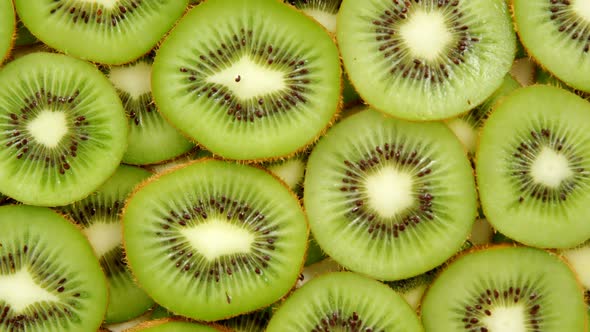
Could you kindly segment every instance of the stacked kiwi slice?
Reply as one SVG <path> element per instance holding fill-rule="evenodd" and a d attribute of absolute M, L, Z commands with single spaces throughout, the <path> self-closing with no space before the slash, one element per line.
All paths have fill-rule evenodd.
<path fill-rule="evenodd" d="M 0 332 L 290 332 L 585 332 L 589 330 L 590 286 L 590 79 L 590 3 L 585 0 L 0 0 Z"/>

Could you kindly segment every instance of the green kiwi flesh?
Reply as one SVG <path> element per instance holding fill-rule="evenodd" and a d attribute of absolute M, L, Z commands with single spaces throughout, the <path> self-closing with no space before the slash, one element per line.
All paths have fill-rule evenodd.
<path fill-rule="evenodd" d="M 20 205 L 0 207 L 0 281 L 0 331 L 57 332 L 95 331 L 99 328 L 107 307 L 107 284 L 103 273 L 89 243 L 79 230 L 58 214 L 46 208 Z"/>
<path fill-rule="evenodd" d="M 376 0 L 364 1 L 344 0 L 340 8 L 338 20 L 347 23 L 338 25 L 337 37 L 344 65 L 352 83 L 364 101 L 378 110 L 402 118 L 414 120 L 435 120 L 449 118 L 466 112 L 484 101 L 501 85 L 503 77 L 509 71 L 515 55 L 515 35 L 513 31 L 508 8 L 504 0 L 448 0 L 390 1 Z"/>
<path fill-rule="evenodd" d="M 16 20 L 13 5 L 11 0 L 0 0 L 0 66 L 9 54 L 13 44 L 16 25 Z"/>
<path fill-rule="evenodd" d="M 178 129 L 213 153 L 228 159 L 251 160 L 275 159 L 288 156 L 304 148 L 320 135 L 339 109 L 341 72 L 337 47 L 326 31 L 310 18 L 279 1 L 257 0 L 219 0 L 205 2 L 191 9 L 161 45 L 154 62 L 152 88 L 155 101 L 163 115 Z"/>
<path fill-rule="evenodd" d="M 34 36 L 46 44 L 67 54 L 90 61 L 107 64 L 122 64 L 132 61 L 149 52 L 169 30 L 186 9 L 189 0 L 166 0 L 156 1 L 134 0 L 101 0 L 97 1 L 77 0 L 16 0 L 15 4 L 17 13 L 24 24 Z"/>
<path fill-rule="evenodd" d="M 586 290 L 590 290 L 590 271 L 588 263 L 590 260 L 590 241 L 586 241 L 581 245 L 560 251 L 560 255 L 566 259 L 570 266 L 576 273 L 579 280 Z"/>
<path fill-rule="evenodd" d="M 114 88 L 99 70 L 90 64 L 68 56 L 48 53 L 33 53 L 10 62 L 0 72 L 0 192 L 26 204 L 45 206 L 66 205 L 89 195 L 113 174 L 120 162 L 127 145 L 128 128 L 124 110 Z"/>
<path fill-rule="evenodd" d="M 417 332 L 424 331 L 414 310 L 394 291 L 385 285 L 375 280 L 350 272 L 335 272 L 322 275 L 310 281 L 301 288 L 295 291 L 279 308 L 273 315 L 268 325 L 267 332 L 325 331 L 360 331 Z"/>
<path fill-rule="evenodd" d="M 221 329 L 217 329 L 211 326 L 195 323 L 183 321 L 178 321 L 167 319 L 160 319 L 162 320 L 149 321 L 127 331 L 130 332 L 197 332 L 215 332 L 226 331 Z"/>
<path fill-rule="evenodd" d="M 235 332 L 258 332 L 265 331 L 268 323 L 271 317 L 272 311 L 270 307 L 266 309 L 262 310 L 232 318 L 224 321 L 220 321 L 219 323 Z"/>
<path fill-rule="evenodd" d="M 304 185 L 304 202 L 313 235 L 322 249 L 339 263 L 349 269 L 382 280 L 396 280 L 409 278 L 433 269 L 455 254 L 467 238 L 477 213 L 476 194 L 472 169 L 461 144 L 452 132 L 442 123 L 410 122 L 386 116 L 373 110 L 366 110 L 347 117 L 333 127 L 320 140 L 310 155 Z"/>
<path fill-rule="evenodd" d="M 590 225 L 587 221 L 590 207 L 587 203 L 590 199 L 590 193 L 586 189 L 590 183 L 590 151 L 587 147 L 590 142 L 590 133 L 586 126 L 590 121 L 590 103 L 570 92 L 551 86 L 537 85 L 519 89 L 503 99 L 485 123 L 481 133 L 477 154 L 476 171 L 482 208 L 489 222 L 499 231 L 510 238 L 530 246 L 553 248 L 567 248 L 577 245 L 590 238 Z"/>
<path fill-rule="evenodd" d="M 336 34 L 337 20 L 337 16 L 342 0 L 288 0 L 287 2 L 300 10 L 307 15 L 313 18 L 319 23 L 328 31 L 333 34 Z"/>
<path fill-rule="evenodd" d="M 268 306 L 286 294 L 295 284 L 303 265 L 307 242 L 308 228 L 305 215 L 295 195 L 271 174 L 255 167 L 210 159 L 190 163 L 155 177 L 140 187 L 127 203 L 123 217 L 124 239 L 128 262 L 138 282 L 157 303 L 176 314 L 204 321 L 220 320 Z"/>
<path fill-rule="evenodd" d="M 473 252 L 458 258 L 441 273 L 426 293 L 421 306 L 422 319 L 426 332 L 435 331 L 473 331 L 482 332 L 509 331 L 513 332 L 538 331 L 548 332 L 575 331 L 586 331 L 587 325 L 586 305 L 584 304 L 583 293 L 574 273 L 555 255 L 542 250 L 528 247 L 498 247 Z"/>

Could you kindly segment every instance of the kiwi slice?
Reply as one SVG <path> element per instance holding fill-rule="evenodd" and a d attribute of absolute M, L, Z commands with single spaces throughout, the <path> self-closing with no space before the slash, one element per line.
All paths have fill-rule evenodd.
<path fill-rule="evenodd" d="M 423 296 L 429 286 L 433 281 L 438 273 L 440 272 L 440 268 L 436 268 L 427 272 L 414 277 L 389 283 L 387 284 L 406 300 L 411 307 L 416 311 L 419 307 Z"/>
<path fill-rule="evenodd" d="M 176 127 L 213 153 L 230 159 L 259 160 L 288 156 L 304 148 L 323 132 L 339 109 L 340 93 L 340 65 L 337 47 L 326 31 L 311 19 L 294 9 L 278 1 L 258 0 L 219 0 L 205 2 L 193 8 L 179 23 L 160 47 L 154 63 L 152 87 L 155 101 L 163 115 Z"/>
<path fill-rule="evenodd" d="M 532 246 L 558 248 L 565 248 L 577 245 L 590 238 L 590 225 L 587 221 L 590 207 L 587 203 L 590 199 L 590 193 L 587 189 L 590 184 L 590 151 L 587 147 L 590 142 L 590 133 L 586 125 L 590 122 L 590 103 L 570 92 L 551 86 L 537 85 L 520 89 L 505 97 L 486 122 L 482 130 L 477 155 L 476 171 L 482 208 L 488 220 L 498 231 L 519 242 Z"/>
<path fill-rule="evenodd" d="M 151 86 L 152 56 L 146 56 L 134 62 L 121 66 L 107 67 L 107 75 L 115 87 L 123 103 L 129 119 L 129 132 L 128 147 L 123 158 L 123 163 L 138 165 L 153 164 L 174 158 L 194 148 L 193 144 L 183 136 L 159 114 L 151 94 Z"/>
<path fill-rule="evenodd" d="M 16 25 L 16 20 L 13 5 L 11 0 L 0 0 L 0 66 L 8 56 L 13 45 Z"/>
<path fill-rule="evenodd" d="M 388 0 L 371 0 L 367 1 L 343 1 L 339 14 L 339 22 L 337 36 L 345 68 L 352 82 L 362 98 L 376 109 L 398 117 L 415 120 L 429 120 L 449 118 L 465 112 L 484 101 L 501 85 L 503 77 L 509 70 L 515 55 L 515 37 L 505 0 L 420 0 L 416 1 Z"/>
<path fill-rule="evenodd" d="M 199 320 L 212 321 L 231 317 L 268 306 L 286 294 L 296 282 L 303 265 L 308 233 L 306 218 L 296 196 L 277 179 L 263 170 L 250 166 L 209 159 L 193 162 L 152 178 L 130 198 L 124 212 L 124 239 L 128 262 L 139 283 L 156 302 L 174 313 Z"/>
<path fill-rule="evenodd" d="M 130 332 L 176 332 L 228 332 L 228 330 L 222 327 L 216 328 L 212 326 L 189 322 L 177 320 L 167 319 L 160 319 L 162 320 L 149 321 L 127 331 Z"/>
<path fill-rule="evenodd" d="M 579 280 L 586 290 L 590 290 L 590 269 L 588 263 L 590 260 L 590 239 L 582 244 L 573 248 L 568 249 L 560 251 L 560 255 L 566 259 L 570 266 L 576 273 Z"/>
<path fill-rule="evenodd" d="M 125 201 L 137 184 L 151 176 L 150 172 L 137 167 L 121 165 L 110 179 L 89 197 L 60 209 L 60 211 L 66 214 L 80 227 L 91 243 L 96 254 L 107 277 L 110 292 L 109 303 L 105 319 L 106 323 L 114 323 L 123 322 L 138 316 L 147 311 L 154 303 L 148 295 L 136 285 L 130 272 L 125 262 L 125 256 L 123 250 L 120 217 Z"/>
<path fill-rule="evenodd" d="M 219 323 L 235 332 L 257 332 L 266 331 L 266 327 L 271 317 L 271 308 L 266 309 L 262 310 L 232 318 L 228 320 L 219 322 Z"/>
<path fill-rule="evenodd" d="M 164 0 L 156 1 L 134 0 L 102 0 L 98 1 L 78 0 L 40 0 L 36 1 L 22 0 L 15 0 L 16 11 L 24 24 L 38 39 L 51 47 L 73 56 L 92 61 L 107 64 L 123 64 L 134 60 L 149 52 L 168 31 L 185 10 L 188 4 L 188 0 Z"/>
<path fill-rule="evenodd" d="M 424 331 L 415 312 L 400 296 L 384 284 L 366 277 L 350 272 L 334 272 L 317 277 L 293 293 L 279 308 L 272 317 L 267 328 L 266 332 L 315 331 L 374 331 L 402 332 Z"/>
<path fill-rule="evenodd" d="M 545 332 L 578 331 L 586 331 L 587 325 L 586 308 L 583 297 L 583 293 L 574 273 L 557 256 L 538 249 L 526 247 L 498 247 L 469 253 L 457 259 L 436 279 L 426 294 L 422 303 L 422 320 L 426 331 L 475 331 L 479 332 L 512 331 L 541 331 Z"/>
<path fill-rule="evenodd" d="M 106 310 L 108 293 L 104 275 L 89 243 L 78 229 L 61 216 L 46 208 L 20 205 L 22 206 L 0 206 L 0 285 L 0 331 L 55 332 L 64 332 L 95 331 L 99 328 Z"/>
<path fill-rule="evenodd" d="M 587 74 L 590 70 L 590 10 L 587 1 L 575 0 L 513 0 L 514 19 L 521 40 L 529 55 L 539 62 L 544 68 L 569 85 L 583 91 L 590 92 L 590 82 Z"/>
<path fill-rule="evenodd" d="M 113 87 L 100 71 L 90 64 L 68 56 L 48 53 L 33 53 L 10 62 L 0 72 L 0 190 L 5 194 L 26 204 L 46 206 L 66 205 L 85 197 L 95 190 L 114 173 L 121 160 L 127 144 L 127 122 L 123 107 Z"/>
<path fill-rule="evenodd" d="M 331 257 L 348 269 L 384 280 L 397 280 L 412 277 L 434 268 L 456 253 L 468 236 L 477 213 L 476 193 L 472 169 L 461 144 L 445 124 L 410 122 L 389 117 L 372 110 L 366 110 L 347 117 L 332 128 L 318 143 L 310 155 L 304 186 L 304 202 L 313 234 L 321 248 Z"/>

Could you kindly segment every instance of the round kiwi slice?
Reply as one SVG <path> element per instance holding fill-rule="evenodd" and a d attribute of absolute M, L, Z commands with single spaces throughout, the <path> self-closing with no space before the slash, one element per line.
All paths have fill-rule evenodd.
<path fill-rule="evenodd" d="M 486 332 L 507 331 L 538 332 L 586 331 L 587 325 L 586 308 L 583 297 L 583 292 L 573 272 L 556 256 L 539 249 L 524 247 L 498 247 L 469 253 L 459 258 L 446 268 L 434 282 L 424 297 L 421 308 L 423 323 L 426 331 L 466 331 Z"/>
<path fill-rule="evenodd" d="M 224 321 L 220 321 L 219 323 L 235 332 L 257 332 L 266 331 L 266 327 L 271 317 L 272 312 L 271 308 L 266 308 L 266 309 L 243 315 L 238 316 Z"/>
<path fill-rule="evenodd" d="M 388 117 L 373 110 L 366 110 L 347 117 L 332 128 L 318 143 L 310 155 L 304 186 L 304 202 L 313 234 L 321 248 L 331 257 L 347 268 L 383 280 L 397 280 L 412 277 L 434 268 L 456 253 L 468 236 L 477 213 L 476 194 L 472 169 L 461 144 L 452 132 L 442 123 L 429 123 L 409 122 Z"/>
<path fill-rule="evenodd" d="M 345 68 L 352 82 L 362 98 L 376 109 L 398 117 L 415 120 L 428 120 L 449 118 L 469 110 L 481 103 L 499 87 L 505 74 L 509 71 L 515 55 L 515 37 L 507 5 L 504 0 L 419 0 L 415 1 L 395 0 L 376 0 L 360 1 L 344 0 L 340 9 L 337 36 Z"/>
<path fill-rule="evenodd" d="M 476 171 L 482 208 L 488 220 L 498 231 L 519 242 L 532 246 L 558 248 L 572 247 L 590 238 L 590 223 L 586 222 L 590 210 L 590 190 L 590 151 L 586 145 L 590 143 L 590 133 L 587 126 L 590 121 L 590 103 L 572 93 L 552 86 L 537 85 L 520 89 L 505 97 L 488 119 L 482 130 L 477 154 Z"/>
<path fill-rule="evenodd" d="M 277 179 L 263 170 L 254 167 L 209 159 L 193 162 L 152 178 L 130 198 L 124 212 L 124 240 L 128 262 L 139 283 L 156 302 L 174 313 L 199 320 L 212 321 L 227 318 L 268 306 L 286 294 L 295 284 L 304 262 L 308 231 L 306 218 L 296 196 Z"/>
<path fill-rule="evenodd" d="M 129 133 L 128 146 L 123 159 L 123 163 L 138 165 L 153 164 L 174 158 L 193 149 L 194 145 L 181 134 L 160 115 L 152 98 L 151 91 L 151 82 L 152 56 L 146 56 L 134 62 L 121 66 L 107 67 L 107 75 L 119 94 L 129 118 Z"/>
<path fill-rule="evenodd" d="M 575 88 L 583 91 L 590 92 L 590 80 L 588 80 L 588 72 L 590 72 L 590 7 L 587 1 L 579 0 L 513 0 L 514 19 L 520 39 L 531 57 L 538 61 L 544 68 L 552 73 L 561 80 Z"/>
<path fill-rule="evenodd" d="M 188 4 L 188 0 L 164 0 L 156 1 L 134 0 L 100 0 L 96 1 L 82 0 L 15 0 L 16 11 L 24 24 L 37 38 L 53 48 L 73 56 L 92 61 L 107 64 L 123 64 L 134 60 L 149 52 L 168 31 L 185 10 Z"/>
<path fill-rule="evenodd" d="M 287 156 L 302 149 L 320 135 L 339 109 L 340 95 L 340 65 L 337 47 L 326 31 L 310 18 L 279 1 L 257 0 L 218 0 L 205 2 L 193 8 L 178 24 L 161 46 L 154 61 L 152 87 L 155 101 L 163 115 L 177 128 L 215 154 L 231 159 L 258 160 Z"/>
<path fill-rule="evenodd" d="M 21 205 L 21 206 L 0 206 L 0 285 L 0 331 L 55 332 L 97 331 L 106 312 L 108 291 L 104 275 L 89 243 L 76 227 L 50 209 Z"/>
<path fill-rule="evenodd" d="M 217 327 L 212 326 L 189 322 L 179 320 L 167 319 L 159 319 L 161 320 L 149 321 L 144 323 L 127 331 L 128 332 L 197 332 L 228 332 L 228 330 L 220 326 L 216 328 Z"/>
<path fill-rule="evenodd" d="M 379 282 L 351 272 L 334 272 L 317 277 L 293 293 L 279 308 L 272 317 L 267 328 L 266 332 L 315 331 L 359 331 L 418 332 L 423 330 L 417 315 L 409 305 L 400 296 L 387 286 Z"/>
<path fill-rule="evenodd" d="M 6 58 L 8 56 L 13 45 L 16 26 L 16 20 L 12 0 L 0 0 L 0 64 L 2 64 Z"/>
<path fill-rule="evenodd" d="M 130 272 L 125 262 L 125 257 L 122 244 L 122 231 L 120 221 L 120 214 L 127 198 L 138 184 L 149 177 L 151 173 L 143 169 L 136 167 L 121 165 L 110 179 L 89 197 L 60 209 L 60 211 L 66 214 L 80 227 L 91 243 L 96 254 L 106 275 L 109 286 L 109 303 L 105 319 L 105 323 L 114 323 L 123 322 L 138 316 L 153 306 L 154 302 L 147 294 L 136 285 Z"/>
<path fill-rule="evenodd" d="M 122 105 L 113 87 L 100 71 L 90 64 L 64 55 L 45 53 L 33 53 L 8 63 L 0 73 L 0 190 L 5 194 L 26 204 L 46 206 L 66 205 L 83 198 L 95 190 L 114 173 L 122 158 L 127 142 L 127 122 Z"/>

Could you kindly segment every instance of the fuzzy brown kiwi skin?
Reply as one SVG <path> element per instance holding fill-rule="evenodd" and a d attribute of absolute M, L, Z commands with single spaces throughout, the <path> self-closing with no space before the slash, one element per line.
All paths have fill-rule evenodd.
<path fill-rule="evenodd" d="M 188 319 L 174 318 L 164 318 L 162 319 L 154 320 L 145 322 L 138 325 L 132 328 L 126 330 L 123 332 L 138 332 L 148 328 L 155 327 L 166 323 L 175 322 L 181 322 L 194 323 L 208 326 L 213 328 L 221 332 L 234 332 L 226 327 L 216 324 L 210 324 L 193 321 Z"/>
<path fill-rule="evenodd" d="M 231 162 L 238 164 L 251 166 L 263 171 L 271 176 L 283 186 L 298 203 L 299 207 L 304 214 L 306 226 L 306 238 L 309 239 L 310 230 L 309 221 L 303 205 L 299 198 L 289 187 L 283 180 L 266 169 L 259 165 L 236 161 L 229 161 L 215 157 L 207 157 L 191 161 L 175 166 L 144 180 L 136 186 L 132 193 L 128 197 L 122 210 L 121 216 L 121 220 L 123 220 L 127 210 L 130 201 L 139 191 L 147 185 L 157 180 L 161 177 L 180 169 L 199 163 L 202 163 L 210 161 L 218 161 Z M 300 276 L 303 271 L 307 255 L 309 241 L 306 240 L 305 254 L 300 265 L 301 267 L 299 273 Z M 282 301 L 288 297 L 296 288 L 298 279 L 297 279 L 286 294 L 277 301 Z M 124 261 L 126 265 L 130 267 L 131 274 L 134 282 L 139 285 L 133 269 L 126 256 L 125 257 Z M 256 309 L 252 311 L 231 315 L 218 319 L 223 320 L 232 318 L 257 311 Z M 123 222 L 121 222 L 121 226 L 123 235 L 123 244 L 124 252 L 127 252 L 127 245 L 125 239 L 125 234 Z M 167 308 L 163 307 L 175 316 L 179 316 L 179 314 Z M 232 330 L 225 328 L 223 331 L 231 332 Z"/>

